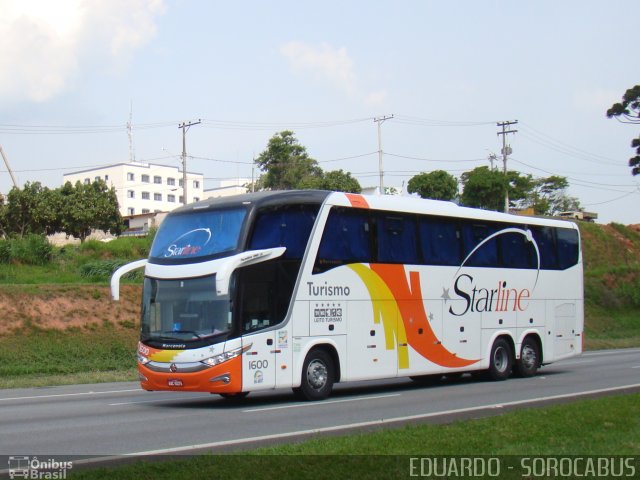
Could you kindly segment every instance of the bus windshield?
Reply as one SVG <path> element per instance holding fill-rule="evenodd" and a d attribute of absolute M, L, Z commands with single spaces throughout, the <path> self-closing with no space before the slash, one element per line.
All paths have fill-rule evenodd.
<path fill-rule="evenodd" d="M 147 340 L 184 342 L 195 341 L 223 334 L 229 333 L 231 326 L 231 304 L 229 295 L 217 296 L 215 285 L 215 274 L 205 277 L 174 280 L 165 280 L 146 277 L 144 283 L 141 327 L 142 339 Z"/>
<path fill-rule="evenodd" d="M 246 214 L 246 207 L 229 209 L 195 212 L 169 216 L 164 220 L 152 244 L 150 255 L 151 259 L 186 261 L 193 259 L 200 261 L 205 257 L 209 257 L 232 253 L 237 249 L 241 230 Z"/>

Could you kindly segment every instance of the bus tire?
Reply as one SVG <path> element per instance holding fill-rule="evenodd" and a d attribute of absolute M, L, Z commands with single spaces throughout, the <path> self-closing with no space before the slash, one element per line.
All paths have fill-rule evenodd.
<path fill-rule="evenodd" d="M 315 349 L 307 354 L 303 366 L 301 378 L 301 387 L 295 391 L 304 399 L 312 401 L 326 399 L 331 393 L 335 379 L 335 369 L 333 360 L 330 354 L 323 350 L 319 349 Z"/>
<path fill-rule="evenodd" d="M 504 338 L 498 338 L 495 341 L 491 349 L 490 362 L 488 371 L 488 375 L 491 380 L 498 381 L 506 380 L 511 375 L 513 364 L 513 355 L 509 344 Z"/>
<path fill-rule="evenodd" d="M 520 353 L 520 357 L 516 362 L 517 373 L 522 377 L 531 377 L 536 375 L 540 362 L 540 357 L 539 346 L 535 339 L 531 337 L 526 337 L 522 343 Z"/>

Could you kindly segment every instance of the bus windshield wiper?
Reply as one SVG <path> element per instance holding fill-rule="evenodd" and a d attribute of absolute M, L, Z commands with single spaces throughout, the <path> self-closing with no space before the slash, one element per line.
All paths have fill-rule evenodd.
<path fill-rule="evenodd" d="M 203 339 L 201 338 L 203 337 L 194 331 L 184 330 L 173 330 L 171 331 L 166 331 L 160 332 L 164 335 L 169 334 L 190 334 L 197 338 L 199 340 Z M 161 338 L 172 339 L 176 339 L 173 337 L 159 337 Z"/>

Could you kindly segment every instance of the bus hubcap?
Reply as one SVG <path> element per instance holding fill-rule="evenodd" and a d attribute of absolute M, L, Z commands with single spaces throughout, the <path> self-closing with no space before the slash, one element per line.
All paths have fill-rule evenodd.
<path fill-rule="evenodd" d="M 496 349 L 494 354 L 493 361 L 494 366 L 497 371 L 502 372 L 506 370 L 508 364 L 507 353 L 505 349 L 501 347 Z"/>
<path fill-rule="evenodd" d="M 521 357 L 521 363 L 527 368 L 531 368 L 535 366 L 536 360 L 536 354 L 534 349 L 530 346 L 526 345 L 522 350 Z"/>
<path fill-rule="evenodd" d="M 310 362 L 307 372 L 307 376 L 308 382 L 310 386 L 317 390 L 322 388 L 326 384 L 327 380 L 327 369 L 325 364 L 317 360 L 313 360 L 315 361 Z"/>

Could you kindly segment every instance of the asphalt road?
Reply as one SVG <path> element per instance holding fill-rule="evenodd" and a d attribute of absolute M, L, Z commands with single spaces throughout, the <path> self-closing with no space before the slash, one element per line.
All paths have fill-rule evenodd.
<path fill-rule="evenodd" d="M 142 454 L 172 454 L 214 449 L 221 450 L 239 449 L 266 443 L 284 442 L 319 433 L 345 433 L 351 430 L 418 422 L 445 422 L 455 418 L 467 418 L 491 415 L 515 408 L 566 401 L 584 397 L 640 390 L 640 348 L 593 352 L 542 368 L 536 377 L 528 379 L 513 378 L 503 382 L 480 381 L 467 376 L 455 381 L 445 380 L 430 386 L 419 386 L 408 379 L 336 385 L 334 393 L 327 401 L 309 403 L 297 401 L 290 390 L 253 393 L 239 403 L 231 403 L 216 395 L 197 393 L 145 392 L 135 383 L 118 383 L 7 390 L 0 391 L 0 456 L 19 455 L 90 457 Z"/>

